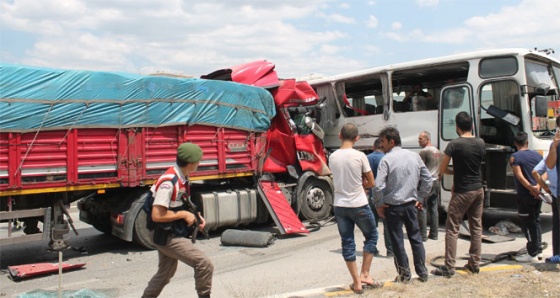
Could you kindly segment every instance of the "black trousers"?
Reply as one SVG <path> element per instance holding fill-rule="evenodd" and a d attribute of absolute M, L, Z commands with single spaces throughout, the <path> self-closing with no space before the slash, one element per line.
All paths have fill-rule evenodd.
<path fill-rule="evenodd" d="M 559 201 L 560 199 L 557 197 L 553 199 L 552 204 L 552 244 L 553 255 L 560 255 L 560 203 Z"/>
<path fill-rule="evenodd" d="M 518 215 L 521 221 L 523 231 L 527 240 L 527 253 L 533 257 L 542 252 L 541 244 L 542 238 L 542 233 L 540 215 L 542 202 L 540 199 L 536 199 L 532 197 L 518 197 L 517 203 Z"/>
<path fill-rule="evenodd" d="M 427 276 L 428 272 L 425 263 L 425 251 L 418 224 L 417 210 L 415 206 L 415 201 L 399 205 L 394 205 L 390 206 L 385 209 L 385 214 L 389 235 L 393 249 L 395 265 L 398 273 L 401 280 L 410 280 L 411 275 L 408 257 L 405 250 L 404 242 L 403 225 L 405 227 L 412 250 L 415 269 L 418 276 Z"/>

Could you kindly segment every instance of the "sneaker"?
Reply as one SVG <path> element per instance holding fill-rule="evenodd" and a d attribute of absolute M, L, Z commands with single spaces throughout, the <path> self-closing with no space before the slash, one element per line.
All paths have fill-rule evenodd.
<path fill-rule="evenodd" d="M 406 277 L 401 275 L 399 275 L 394 279 L 394 283 L 400 283 L 407 284 L 409 283 L 411 279 L 410 277 Z"/>
<path fill-rule="evenodd" d="M 555 255 L 549 258 L 546 258 L 545 261 L 547 263 L 560 264 L 560 255 Z"/>
<path fill-rule="evenodd" d="M 525 254 L 515 257 L 515 260 L 518 262 L 530 263 L 535 262 L 537 261 L 537 257 L 530 256 L 529 254 Z"/>
<path fill-rule="evenodd" d="M 433 235 L 429 236 L 429 239 L 434 240 L 438 240 L 438 236 L 437 235 L 435 236 L 431 236 Z"/>

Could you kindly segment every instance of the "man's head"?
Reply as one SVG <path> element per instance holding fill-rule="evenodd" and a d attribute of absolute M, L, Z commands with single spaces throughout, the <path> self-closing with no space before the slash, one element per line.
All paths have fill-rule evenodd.
<path fill-rule="evenodd" d="M 381 139 L 381 149 L 386 153 L 388 152 L 396 146 L 401 146 L 401 141 L 399 132 L 396 128 L 392 127 L 386 127 L 381 131 L 379 135 L 379 139 Z"/>
<path fill-rule="evenodd" d="M 374 141 L 373 145 L 373 149 L 374 151 L 381 150 L 381 142 L 380 138 L 378 138 Z"/>
<path fill-rule="evenodd" d="M 419 134 L 418 139 L 419 147 L 424 148 L 429 145 L 431 140 L 431 136 L 429 132 L 425 131 L 423 131 Z"/>
<path fill-rule="evenodd" d="M 177 165 L 180 167 L 184 167 L 190 164 L 197 164 L 201 160 L 203 153 L 200 147 L 193 143 L 188 142 L 180 145 L 177 150 Z"/>
<path fill-rule="evenodd" d="M 456 128 L 457 128 L 463 132 L 468 132 L 472 131 L 472 117 L 466 112 L 462 111 L 457 114 L 455 118 Z"/>
<path fill-rule="evenodd" d="M 353 142 L 357 141 L 359 135 L 359 131 L 357 127 L 353 124 L 351 123 L 346 123 L 342 128 L 339 135 L 342 141 L 351 141 Z"/>
<path fill-rule="evenodd" d="M 515 144 L 517 148 L 521 148 L 527 145 L 528 143 L 528 136 L 526 132 L 521 131 L 517 133 L 514 139 L 514 144 Z"/>

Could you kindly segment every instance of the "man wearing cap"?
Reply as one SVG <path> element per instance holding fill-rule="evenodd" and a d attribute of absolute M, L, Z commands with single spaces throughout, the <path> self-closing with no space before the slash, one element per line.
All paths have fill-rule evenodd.
<path fill-rule="evenodd" d="M 157 224 L 173 223 L 169 237 L 161 237 L 155 236 L 153 241 L 161 244 L 155 244 L 158 251 L 159 262 L 158 270 L 149 282 L 142 296 L 146 298 L 159 296 L 165 285 L 169 283 L 175 272 L 179 260 L 194 268 L 195 287 L 199 297 L 210 297 L 213 272 L 213 264 L 205 254 L 194 246 L 190 240 L 176 230 L 175 226 L 180 226 L 186 223 L 189 227 L 197 222 L 194 213 L 184 210 L 182 196 L 185 195 L 189 196 L 188 189 L 188 178 L 190 173 L 196 171 L 202 156 L 202 150 L 198 145 L 191 143 L 183 143 L 178 147 L 177 156 L 177 164 L 166 171 L 151 188 L 154 198 L 152 213 L 152 220 Z M 202 230 L 205 225 L 204 217 L 200 216 L 201 221 L 198 228 Z M 159 233 L 157 226 L 153 234 Z M 165 241 L 155 241 L 157 237 Z"/>

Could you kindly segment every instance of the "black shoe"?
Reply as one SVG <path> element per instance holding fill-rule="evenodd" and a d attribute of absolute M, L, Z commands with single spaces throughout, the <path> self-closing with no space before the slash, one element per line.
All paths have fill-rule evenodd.
<path fill-rule="evenodd" d="M 435 236 L 429 236 L 429 239 L 436 240 L 438 240 L 438 236 L 437 235 Z"/>
<path fill-rule="evenodd" d="M 419 275 L 419 280 L 422 282 L 427 282 L 428 280 L 428 275 L 421 275 L 420 277 Z"/>
<path fill-rule="evenodd" d="M 386 256 L 389 257 L 394 257 L 394 253 L 392 251 L 388 250 Z"/>
<path fill-rule="evenodd" d="M 406 277 L 401 275 L 398 275 L 394 280 L 395 283 L 400 283 L 407 284 L 409 283 L 411 279 L 410 277 Z"/>
<path fill-rule="evenodd" d="M 422 237 L 423 242 L 427 242 L 428 241 L 428 237 Z"/>
<path fill-rule="evenodd" d="M 476 267 L 470 264 L 466 264 L 462 269 L 465 271 L 466 271 L 473 274 L 478 274 L 480 272 L 480 268 L 478 267 Z"/>
<path fill-rule="evenodd" d="M 453 269 L 448 269 L 445 267 L 441 267 L 443 268 L 437 268 L 431 271 L 432 274 L 434 275 L 441 276 L 449 278 L 453 276 L 455 274 L 455 270 Z"/>

